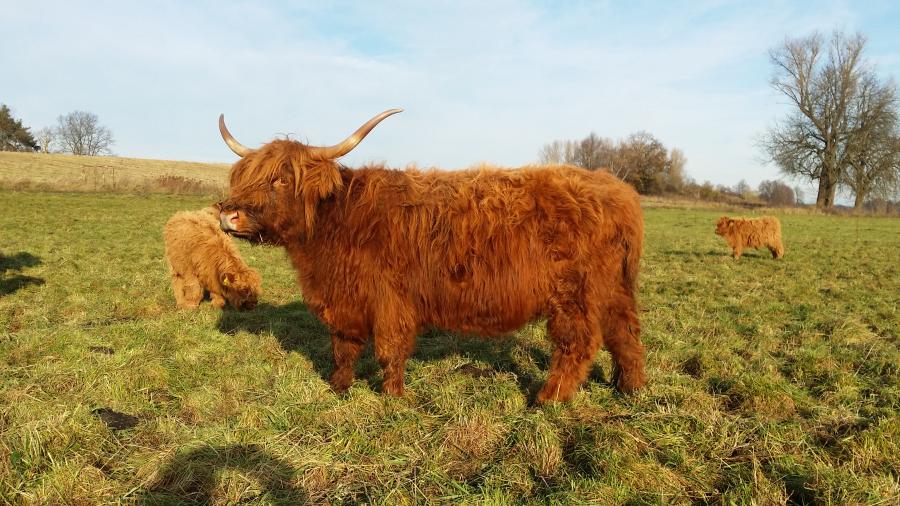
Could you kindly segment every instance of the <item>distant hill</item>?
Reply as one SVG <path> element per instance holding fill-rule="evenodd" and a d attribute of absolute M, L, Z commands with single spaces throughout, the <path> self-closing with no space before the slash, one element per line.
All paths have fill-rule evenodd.
<path fill-rule="evenodd" d="M 229 164 L 220 164 L 128 158 L 108 156 L 79 156 L 59 154 L 0 152 L 0 186 L 8 188 L 76 191 L 161 191 L 169 193 L 218 193 L 226 187 L 229 168 Z"/>

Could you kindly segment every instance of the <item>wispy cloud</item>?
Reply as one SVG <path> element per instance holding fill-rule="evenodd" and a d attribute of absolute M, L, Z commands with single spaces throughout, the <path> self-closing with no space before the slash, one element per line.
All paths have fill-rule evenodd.
<path fill-rule="evenodd" d="M 95 111 L 117 136 L 116 152 L 124 155 L 201 160 L 232 160 L 217 135 L 215 117 L 224 111 L 234 133 L 246 144 L 262 143 L 278 133 L 291 133 L 312 143 L 334 143 L 375 113 L 390 107 L 404 107 L 406 112 L 383 123 L 347 161 L 352 164 L 374 159 L 402 166 L 409 162 L 453 168 L 484 161 L 513 166 L 533 161 L 541 145 L 557 138 L 579 138 L 590 131 L 617 138 L 637 130 L 649 130 L 668 145 L 682 148 L 688 156 L 688 172 L 696 178 L 731 184 L 744 177 L 753 183 L 778 175 L 774 168 L 761 165 L 753 140 L 783 110 L 769 86 L 766 50 L 788 35 L 839 28 L 869 30 L 879 69 L 897 74 L 899 37 L 882 22 L 886 16 L 898 20 L 898 9 L 880 4 L 877 9 L 838 2 L 811 6 L 787 2 L 652 2 L 628 4 L 613 2 L 504 2 L 255 3 L 112 2 L 95 4 L 89 9 L 72 2 L 35 3 L 10 9 L 3 40 L 27 41 L 0 55 L 2 97 L 34 128 L 53 123 L 57 115 L 77 108 Z"/>

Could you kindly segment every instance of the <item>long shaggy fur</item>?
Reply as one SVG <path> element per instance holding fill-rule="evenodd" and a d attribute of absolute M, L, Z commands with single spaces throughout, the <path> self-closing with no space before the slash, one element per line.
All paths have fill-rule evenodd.
<path fill-rule="evenodd" d="M 310 309 L 331 329 L 335 366 L 330 383 L 339 392 L 352 384 L 355 362 L 370 336 L 374 336 L 374 351 L 384 371 L 384 391 L 402 396 L 404 363 L 413 351 L 416 335 L 428 326 L 487 336 L 501 336 L 537 319 L 546 318 L 549 337 L 555 344 L 549 376 L 537 400 L 569 400 L 584 380 L 597 349 L 604 345 L 613 354 L 614 380 L 622 391 L 631 392 L 645 384 L 644 355 L 635 296 L 643 236 L 643 220 L 636 191 L 610 174 L 565 166 L 534 166 L 511 170 L 485 166 L 467 171 L 391 170 L 375 165 L 352 170 L 329 160 L 313 160 L 301 143 L 278 140 L 253 151 L 232 167 L 230 197 L 221 203 L 223 227 L 241 237 L 285 246 L 298 275 L 303 295 Z"/>
<path fill-rule="evenodd" d="M 784 254 L 784 247 L 782 243 L 780 222 L 777 218 L 769 216 L 758 218 L 731 218 L 723 215 L 717 222 L 715 233 L 723 237 L 732 249 L 732 254 L 735 259 L 739 259 L 744 248 L 760 248 L 764 247 L 769 249 L 774 259 L 782 258 Z"/>
<path fill-rule="evenodd" d="M 245 264 L 231 238 L 222 231 L 219 224 L 219 209 L 212 207 L 194 212 L 179 212 L 170 218 L 164 228 L 165 254 L 169 265 L 177 307 L 182 308 L 197 308 L 204 296 L 204 290 L 208 291 L 213 305 L 220 308 L 224 307 L 226 300 L 233 308 L 244 309 L 255 307 L 261 288 L 261 278 L 256 271 Z"/>

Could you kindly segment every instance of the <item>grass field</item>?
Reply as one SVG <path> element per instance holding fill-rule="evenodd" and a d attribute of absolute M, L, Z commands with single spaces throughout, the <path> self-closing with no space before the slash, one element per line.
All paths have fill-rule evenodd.
<path fill-rule="evenodd" d="M 571 404 L 535 408 L 527 401 L 546 375 L 549 351 L 540 322 L 502 341 L 465 340 L 436 330 L 422 337 L 408 366 L 406 398 L 394 400 L 377 394 L 381 374 L 369 349 L 359 367 L 359 379 L 345 397 L 333 394 L 324 379 L 330 371 L 330 344 L 324 329 L 305 309 L 289 265 L 279 249 L 241 245 L 246 260 L 263 274 L 265 292 L 257 310 L 222 313 L 205 304 L 198 312 L 176 312 L 163 257 L 161 226 L 174 211 L 202 207 L 209 199 L 163 195 L 138 196 L 0 191 L 4 212 L 0 218 L 0 442 L 0 503 L 180 503 L 573 504 L 897 504 L 900 499 L 900 261 L 900 220 L 782 214 L 787 257 L 775 263 L 766 252 L 748 251 L 738 263 L 731 260 L 724 242 L 712 233 L 718 212 L 654 207 L 646 211 L 646 246 L 641 279 L 643 337 L 648 349 L 648 387 L 635 397 L 620 397 L 608 384 L 611 363 L 606 352 L 599 355 L 589 381 Z"/>

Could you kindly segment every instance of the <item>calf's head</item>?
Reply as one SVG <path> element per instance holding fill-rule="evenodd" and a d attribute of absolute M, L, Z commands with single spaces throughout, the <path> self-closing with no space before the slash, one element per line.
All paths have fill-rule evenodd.
<path fill-rule="evenodd" d="M 336 159 L 350 152 L 381 120 L 403 109 L 391 109 L 376 115 L 339 144 L 327 147 L 311 146 L 292 140 L 274 140 L 257 149 L 250 149 L 239 143 L 226 128 L 223 114 L 219 119 L 220 132 L 228 147 L 242 158 L 231 168 L 229 196 L 218 204 L 220 208 L 220 227 L 228 233 L 256 242 L 283 244 L 304 234 L 311 234 L 314 223 L 316 208 L 319 202 L 341 187 L 342 182 Z"/>
<path fill-rule="evenodd" d="M 721 236 L 725 234 L 728 230 L 733 221 L 734 220 L 726 216 L 722 216 L 717 220 L 715 234 Z"/>
<path fill-rule="evenodd" d="M 222 279 L 223 291 L 223 295 L 230 305 L 236 309 L 245 310 L 253 309 L 257 305 L 261 282 L 260 276 L 254 271 L 250 270 L 239 275 L 229 272 L 224 274 Z"/>

